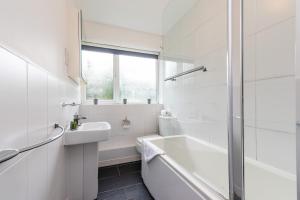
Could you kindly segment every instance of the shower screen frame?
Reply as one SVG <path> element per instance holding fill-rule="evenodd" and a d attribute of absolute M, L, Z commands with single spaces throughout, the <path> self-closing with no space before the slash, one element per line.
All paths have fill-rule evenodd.
<path fill-rule="evenodd" d="M 243 74 L 243 52 L 244 46 L 243 39 L 243 0 L 228 0 L 228 21 L 228 59 L 227 72 L 228 106 L 227 121 L 228 119 L 228 153 L 229 175 L 229 196 L 230 200 L 245 200 L 244 171 L 244 87 L 243 83 L 244 79 Z"/>
<path fill-rule="evenodd" d="M 245 200 L 245 187 L 244 164 L 244 73 L 243 75 L 244 67 L 243 57 L 244 53 L 244 8 L 243 6 L 244 0 L 227 0 L 228 12 L 228 31 L 227 29 L 228 37 L 228 55 L 227 76 L 228 98 L 228 140 L 229 174 L 229 194 L 230 200 Z M 300 51 L 297 50 L 300 48 L 300 13 L 300 2 L 296 1 L 296 17 L 295 23 L 296 29 L 295 31 L 296 35 L 295 50 L 296 94 L 296 159 L 297 169 L 296 173 L 297 179 L 297 200 L 300 200 L 300 108 Z"/>
<path fill-rule="evenodd" d="M 300 108 L 300 66 L 300 50 L 299 52 L 300 46 L 300 2 L 296 0 L 296 12 L 295 23 L 296 29 L 295 31 L 296 35 L 295 40 L 296 38 L 295 47 L 295 69 L 296 89 L 296 165 L 297 185 L 297 200 L 300 200 Z"/>

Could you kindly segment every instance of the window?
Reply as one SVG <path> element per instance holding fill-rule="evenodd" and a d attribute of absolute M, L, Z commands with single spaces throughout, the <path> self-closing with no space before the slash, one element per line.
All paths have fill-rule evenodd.
<path fill-rule="evenodd" d="M 83 46 L 82 55 L 82 75 L 86 82 L 85 94 L 87 102 L 96 98 L 103 101 L 107 101 L 122 102 L 122 99 L 127 99 L 127 103 L 146 103 L 149 98 L 152 102 L 156 102 L 157 98 L 157 56 L 148 54 L 130 52 L 117 50 L 86 46 Z"/>
<path fill-rule="evenodd" d="M 121 99 L 127 98 L 131 102 L 146 102 L 147 98 L 148 99 L 156 100 L 156 59 L 127 56 L 120 56 L 119 59 L 120 83 L 120 93 Z"/>
<path fill-rule="evenodd" d="M 96 99 L 94 98 L 105 100 L 113 100 L 113 54 L 97 52 L 89 51 L 82 51 L 82 69 L 84 78 L 87 80 L 86 89 L 86 99 Z"/>

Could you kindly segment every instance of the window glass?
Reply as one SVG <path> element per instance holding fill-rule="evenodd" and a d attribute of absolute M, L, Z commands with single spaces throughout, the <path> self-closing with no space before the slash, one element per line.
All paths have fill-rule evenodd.
<path fill-rule="evenodd" d="M 113 100 L 113 72 L 114 58 L 113 54 L 84 50 L 82 52 L 82 70 L 83 76 L 87 82 L 86 89 L 86 99 L 89 100 L 96 98 L 102 100 Z"/>
<path fill-rule="evenodd" d="M 151 99 L 152 103 L 156 101 L 156 68 L 157 60 L 152 58 L 145 58 L 132 56 L 128 56 L 120 55 L 119 58 L 120 87 L 120 95 L 121 99 L 128 99 L 128 102 L 139 103 L 146 103 L 147 99 Z"/>

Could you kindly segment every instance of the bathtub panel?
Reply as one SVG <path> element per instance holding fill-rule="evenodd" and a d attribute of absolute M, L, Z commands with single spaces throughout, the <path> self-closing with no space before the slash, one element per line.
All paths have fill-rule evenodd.
<path fill-rule="evenodd" d="M 155 199 L 162 200 L 181 200 L 185 199 L 192 200 L 205 200 L 205 198 L 200 195 L 181 178 L 177 173 L 167 166 L 165 162 L 163 162 L 161 158 L 156 158 L 148 164 L 143 161 L 142 164 L 142 175 L 144 182 L 151 194 Z"/>

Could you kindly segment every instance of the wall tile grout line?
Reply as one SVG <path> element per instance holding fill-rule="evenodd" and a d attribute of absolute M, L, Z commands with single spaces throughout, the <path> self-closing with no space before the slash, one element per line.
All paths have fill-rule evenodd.
<path fill-rule="evenodd" d="M 253 80 L 246 80 L 243 82 L 248 83 L 253 83 L 265 81 L 272 80 L 287 78 L 294 78 L 295 76 L 296 75 L 288 74 L 290 75 L 275 76 L 263 78 L 261 78 Z"/>
<path fill-rule="evenodd" d="M 255 126 L 247 125 L 244 126 L 246 127 L 262 130 L 269 131 L 273 132 L 286 134 L 289 135 L 294 135 L 297 133 L 293 132 L 290 132 L 279 130 L 272 129 L 259 127 Z M 296 122 L 295 123 L 296 125 Z"/>
<path fill-rule="evenodd" d="M 268 30 L 271 29 L 276 26 L 286 22 L 287 21 L 294 19 L 295 19 L 295 15 L 291 16 L 290 16 L 277 22 L 266 26 L 262 28 L 251 33 L 246 35 L 247 39 L 249 37 L 257 36 L 256 35 Z M 256 24 L 255 27 L 256 29 Z"/>

